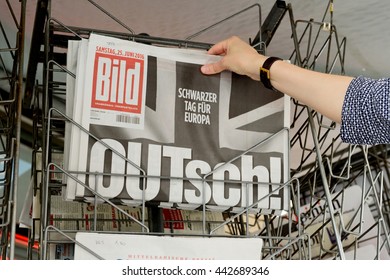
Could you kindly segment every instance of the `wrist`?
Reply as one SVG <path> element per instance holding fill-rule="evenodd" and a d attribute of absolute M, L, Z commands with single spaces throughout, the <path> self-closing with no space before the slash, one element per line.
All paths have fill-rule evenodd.
<path fill-rule="evenodd" d="M 274 63 L 278 61 L 281 61 L 282 59 L 278 57 L 267 57 L 260 67 L 259 70 L 259 74 L 260 80 L 266 88 L 270 89 L 275 90 L 271 83 L 271 68 Z"/>

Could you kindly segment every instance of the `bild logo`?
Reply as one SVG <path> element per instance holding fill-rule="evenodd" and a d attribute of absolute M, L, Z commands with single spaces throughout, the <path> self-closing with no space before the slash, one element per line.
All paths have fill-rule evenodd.
<path fill-rule="evenodd" d="M 99 53 L 96 53 L 94 70 L 93 83 L 92 107 L 109 110 L 122 111 L 136 113 L 140 113 L 141 109 L 143 89 L 143 80 L 144 60 L 131 57 L 125 57 Z"/>

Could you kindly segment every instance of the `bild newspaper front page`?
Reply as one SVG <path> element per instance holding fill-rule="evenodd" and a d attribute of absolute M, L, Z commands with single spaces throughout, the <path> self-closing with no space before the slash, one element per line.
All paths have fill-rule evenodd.
<path fill-rule="evenodd" d="M 204 51 L 148 45 L 95 34 L 91 34 L 90 38 L 70 43 L 68 48 L 73 48 L 72 63 L 76 65 L 76 80 L 67 94 L 67 102 L 73 109 L 67 110 L 74 122 L 80 124 L 84 129 L 71 124 L 67 126 L 66 143 L 66 167 L 78 180 L 66 177 L 65 199 L 70 200 L 93 201 L 93 194 L 88 188 L 94 190 L 103 197 L 117 204 L 138 206 L 145 202 L 165 208 L 175 208 L 191 210 L 202 209 L 203 205 L 209 210 L 238 212 L 252 205 L 251 211 L 278 214 L 288 209 L 288 188 L 282 185 L 289 180 L 288 154 L 289 142 L 286 127 L 289 127 L 289 99 L 280 93 L 265 89 L 260 83 L 227 71 L 217 75 L 205 76 L 198 70 L 205 62 L 216 61 L 220 57 L 208 55 Z"/>

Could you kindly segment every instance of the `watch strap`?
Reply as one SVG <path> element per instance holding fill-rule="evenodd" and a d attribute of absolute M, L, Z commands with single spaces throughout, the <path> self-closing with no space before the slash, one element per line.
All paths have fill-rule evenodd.
<path fill-rule="evenodd" d="M 275 57 L 268 57 L 260 68 L 260 79 L 263 84 L 266 88 L 274 90 L 274 89 L 271 84 L 270 77 L 270 69 L 273 63 L 276 61 L 282 60 L 281 58 Z"/>

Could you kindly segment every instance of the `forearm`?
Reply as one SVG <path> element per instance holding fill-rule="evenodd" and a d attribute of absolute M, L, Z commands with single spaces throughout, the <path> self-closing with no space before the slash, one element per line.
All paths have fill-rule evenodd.
<path fill-rule="evenodd" d="M 340 123 L 342 107 L 346 91 L 353 78 L 348 76 L 334 75 L 311 71 L 288 63 L 283 61 L 277 61 L 272 65 L 270 73 L 271 81 L 273 87 L 315 110 L 332 120 Z"/>
<path fill-rule="evenodd" d="M 272 86 L 278 90 L 294 98 L 332 120 L 341 123 L 341 138 L 344 142 L 354 144 L 367 144 L 371 145 L 389 143 L 390 139 L 390 78 L 378 79 L 373 79 L 362 77 L 355 78 L 347 76 L 326 74 L 305 69 L 288 63 L 283 61 L 275 61 L 270 68 L 270 77 Z M 248 63 L 247 74 L 259 81 L 260 75 L 256 74 L 259 70 L 257 65 L 263 65 L 266 57 L 259 55 L 256 61 Z"/>

